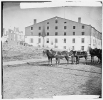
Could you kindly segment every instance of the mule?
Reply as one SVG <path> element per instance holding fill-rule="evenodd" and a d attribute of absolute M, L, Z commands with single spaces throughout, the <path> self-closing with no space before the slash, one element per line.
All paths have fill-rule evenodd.
<path fill-rule="evenodd" d="M 97 51 L 98 62 L 101 63 L 102 61 L 102 51 L 103 50 L 99 49 Z"/>
<path fill-rule="evenodd" d="M 98 57 L 98 62 L 102 62 L 102 50 L 100 49 L 96 49 L 98 48 L 93 49 L 90 47 L 89 46 L 89 51 L 91 58 L 91 62 L 94 62 L 94 56 Z"/>
<path fill-rule="evenodd" d="M 56 66 L 58 64 L 59 66 L 60 62 L 60 58 L 61 59 L 65 58 L 67 62 L 68 65 L 69 61 L 69 53 L 66 51 L 55 51 L 51 49 L 52 50 L 45 50 L 44 49 L 43 54 L 46 54 L 48 58 L 48 65 L 51 61 L 51 66 L 52 64 L 52 59 L 55 58 L 56 60 Z"/>
<path fill-rule="evenodd" d="M 75 59 L 73 58 L 76 58 L 76 64 L 79 64 L 80 58 L 85 58 L 85 62 L 87 65 L 87 52 L 85 51 L 75 51 L 71 50 L 70 52 L 72 53 L 72 65 L 74 63 Z"/>
<path fill-rule="evenodd" d="M 45 55 L 46 54 L 48 58 L 48 64 L 50 64 L 50 62 L 52 67 L 52 60 L 54 57 L 55 59 L 55 54 L 54 54 L 49 50 L 43 50 L 43 55 Z"/>
<path fill-rule="evenodd" d="M 60 64 L 60 59 L 61 59 L 65 58 L 67 62 L 68 65 L 69 61 L 69 53 L 66 51 L 57 51 L 51 50 L 53 54 L 54 53 L 55 54 L 56 62 L 56 64 Z"/>

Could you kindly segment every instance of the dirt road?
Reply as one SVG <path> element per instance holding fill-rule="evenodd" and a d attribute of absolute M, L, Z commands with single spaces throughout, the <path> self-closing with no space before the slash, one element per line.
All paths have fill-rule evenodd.
<path fill-rule="evenodd" d="M 31 63 L 18 65 L 3 66 L 3 98 L 7 99 L 20 98 L 52 98 L 53 96 L 60 95 L 80 95 L 100 95 L 101 91 L 101 74 L 102 70 L 101 69 L 101 65 L 96 66 L 90 65 L 86 65 L 82 64 L 76 65 L 68 64 L 70 65 L 65 64 L 65 63 L 58 66 L 54 65 L 52 66 L 48 66 L 47 62 L 35 63 L 37 62 L 29 62 Z"/>

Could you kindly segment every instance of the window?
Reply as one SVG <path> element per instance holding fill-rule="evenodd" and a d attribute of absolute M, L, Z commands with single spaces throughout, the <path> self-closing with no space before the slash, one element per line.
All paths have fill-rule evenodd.
<path fill-rule="evenodd" d="M 39 37 L 38 42 L 39 43 L 41 43 L 41 39 Z"/>
<path fill-rule="evenodd" d="M 41 27 L 39 27 L 39 30 L 41 30 Z"/>
<path fill-rule="evenodd" d="M 84 29 L 84 26 L 82 26 L 82 29 Z"/>
<path fill-rule="evenodd" d="M 30 41 L 30 43 L 33 43 L 33 38 L 31 38 Z"/>
<path fill-rule="evenodd" d="M 49 36 L 49 32 L 47 32 L 47 36 Z"/>
<path fill-rule="evenodd" d="M 73 35 L 75 35 L 75 32 L 73 32 Z"/>
<path fill-rule="evenodd" d="M 56 27 L 55 25 L 55 29 L 58 29 L 57 25 Z"/>
<path fill-rule="evenodd" d="M 81 46 L 81 50 L 84 50 L 84 46 Z"/>
<path fill-rule="evenodd" d="M 39 36 L 41 36 L 41 33 L 39 33 Z"/>
<path fill-rule="evenodd" d="M 73 38 L 72 41 L 72 43 L 75 43 L 75 38 Z"/>
<path fill-rule="evenodd" d="M 47 26 L 47 31 L 49 28 L 49 26 Z"/>
<path fill-rule="evenodd" d="M 81 41 L 81 43 L 84 43 L 84 38 L 82 38 Z"/>
<path fill-rule="evenodd" d="M 72 50 L 74 50 L 74 46 L 72 46 Z"/>
<path fill-rule="evenodd" d="M 64 26 L 64 30 L 65 29 L 68 27 Z"/>
<path fill-rule="evenodd" d="M 49 22 L 46 23 L 49 24 Z"/>
<path fill-rule="evenodd" d="M 64 43 L 66 43 L 66 39 L 64 39 Z"/>
<path fill-rule="evenodd" d="M 55 20 L 55 23 L 58 23 L 58 20 Z"/>
<path fill-rule="evenodd" d="M 66 49 L 66 46 L 64 46 L 64 49 Z"/>
<path fill-rule="evenodd" d="M 33 30 L 33 27 L 31 27 L 31 30 Z"/>
<path fill-rule="evenodd" d="M 66 35 L 66 32 L 64 32 L 64 35 Z"/>
<path fill-rule="evenodd" d="M 55 39 L 55 43 L 58 43 L 58 41 L 59 40 Z"/>
<path fill-rule="evenodd" d="M 58 32 L 55 32 L 55 35 L 58 35 Z"/>
<path fill-rule="evenodd" d="M 47 38 L 47 43 L 49 43 L 49 38 Z"/>
<path fill-rule="evenodd" d="M 84 32 L 82 32 L 82 35 L 84 35 Z"/>
<path fill-rule="evenodd" d="M 75 29 L 75 26 L 73 26 L 73 29 Z"/>

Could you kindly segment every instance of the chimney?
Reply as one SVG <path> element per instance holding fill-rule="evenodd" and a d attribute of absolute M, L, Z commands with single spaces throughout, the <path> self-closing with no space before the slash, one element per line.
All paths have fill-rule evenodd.
<path fill-rule="evenodd" d="M 36 24 L 36 19 L 34 19 L 34 24 Z"/>
<path fill-rule="evenodd" d="M 78 17 L 78 22 L 81 23 L 81 17 Z"/>

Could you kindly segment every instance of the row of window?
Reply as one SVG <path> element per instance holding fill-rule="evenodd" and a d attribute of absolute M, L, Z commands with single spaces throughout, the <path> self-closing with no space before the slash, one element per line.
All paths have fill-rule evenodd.
<path fill-rule="evenodd" d="M 85 41 L 85 39 L 83 38 L 81 38 L 81 43 L 84 43 Z M 75 38 L 73 38 L 72 41 L 72 43 L 76 43 Z M 58 43 L 58 39 L 55 39 L 55 43 Z M 49 43 L 49 38 L 47 38 L 47 43 Z M 66 39 L 64 37 L 64 43 L 66 43 Z M 39 41 L 39 43 L 40 43 L 40 42 Z"/>
<path fill-rule="evenodd" d="M 58 20 L 55 20 L 55 23 L 58 23 Z M 84 25 L 83 24 L 82 29 L 84 29 Z M 73 29 L 75 29 L 75 26 L 73 26 Z M 68 23 L 66 21 L 63 23 Z M 46 23 L 49 24 L 49 22 Z"/>
<path fill-rule="evenodd" d="M 41 39 L 39 37 L 38 42 L 41 43 Z M 81 50 L 84 50 L 84 46 L 81 46 Z M 30 42 L 33 43 L 33 38 L 31 38 Z M 83 39 L 82 37 L 81 42 L 84 43 L 84 38 Z M 58 43 L 58 41 L 59 40 L 55 39 L 55 43 Z M 72 50 L 75 50 L 75 48 L 76 47 L 72 46 Z M 73 39 L 72 42 L 75 43 L 75 39 Z M 47 43 L 49 43 L 49 39 L 47 39 Z M 66 43 L 66 39 L 64 39 L 64 43 Z M 59 47 L 55 45 L 55 48 L 57 48 Z M 64 49 L 66 49 L 66 46 L 64 46 Z M 54 44 L 52 43 L 51 43 L 52 45 Z"/>
<path fill-rule="evenodd" d="M 81 38 L 81 43 L 84 43 L 85 41 L 85 39 L 83 38 Z M 72 43 L 76 43 L 75 38 L 73 38 L 72 41 Z M 39 43 L 41 43 L 41 39 L 39 37 L 38 42 Z M 55 42 L 56 43 L 58 43 L 58 39 L 56 37 Z M 49 43 L 49 38 L 47 38 L 46 43 Z M 33 38 L 31 38 L 30 42 L 33 43 Z M 64 43 L 66 43 L 66 39 L 64 37 Z M 52 45 L 54 44 L 52 43 L 51 43 Z"/>
<path fill-rule="evenodd" d="M 56 18 L 55 23 L 58 23 L 58 20 Z M 49 24 L 49 22 L 46 23 Z M 68 22 L 63 22 L 66 23 Z"/>
<path fill-rule="evenodd" d="M 75 46 L 72 46 L 72 50 L 75 50 Z M 84 46 L 81 46 L 81 50 L 84 50 Z M 41 39 L 39 38 L 38 42 L 41 43 Z M 33 43 L 33 40 L 32 37 L 30 42 Z M 56 38 L 55 41 L 56 44 L 58 42 Z M 54 47 L 57 48 L 59 47 L 55 45 Z M 65 49 L 67 49 L 65 45 L 64 48 Z M 66 42 L 66 39 L 63 40 Z M 47 42 L 48 43 L 49 43 L 48 39 Z M 74 40 L 73 39 L 73 41 L 74 41 Z M 84 41 L 84 40 L 83 39 L 83 41 Z M 53 43 L 52 42 L 52 44 L 53 44 Z"/>
<path fill-rule="evenodd" d="M 75 50 L 75 46 L 72 46 L 72 50 Z M 81 50 L 84 50 L 84 46 L 81 46 Z M 69 49 L 65 47 L 67 46 L 62 47 L 65 49 L 67 49 Z M 58 48 L 58 46 L 53 46 L 56 48 Z"/>
<path fill-rule="evenodd" d="M 100 42 L 95 39 L 93 39 L 93 46 L 97 45 L 101 45 L 101 42 Z"/>
<path fill-rule="evenodd" d="M 58 28 L 58 26 L 55 26 L 56 31 Z M 64 26 L 64 29 L 67 29 L 67 26 Z M 73 29 L 76 29 L 76 26 L 73 26 Z M 49 26 L 47 26 L 47 30 L 49 30 Z M 40 30 L 41 30 L 41 27 L 37 28 Z M 84 29 L 84 26 L 82 26 L 82 29 Z M 31 30 L 33 30 L 33 27 L 31 27 Z"/>
<path fill-rule="evenodd" d="M 81 32 L 81 35 L 85 35 L 85 32 Z M 58 34 L 58 32 L 55 32 L 55 36 L 59 35 Z M 67 32 L 64 32 L 64 36 L 68 35 L 67 34 Z M 41 32 L 39 32 L 39 36 L 41 36 Z M 49 32 L 47 32 L 47 36 L 49 36 Z M 31 32 L 31 35 L 33 35 L 33 32 Z M 75 35 L 75 32 L 73 32 L 73 35 Z"/>
<path fill-rule="evenodd" d="M 84 51 L 84 46 L 81 46 L 81 50 Z M 75 46 L 72 46 L 72 50 L 75 50 Z M 64 49 L 69 49 L 65 46 L 63 46 Z M 59 47 L 55 45 L 54 48 L 58 48 Z M 39 47 L 41 46 L 39 45 L 38 45 Z M 47 45 L 47 47 L 48 47 L 48 46 Z"/>

